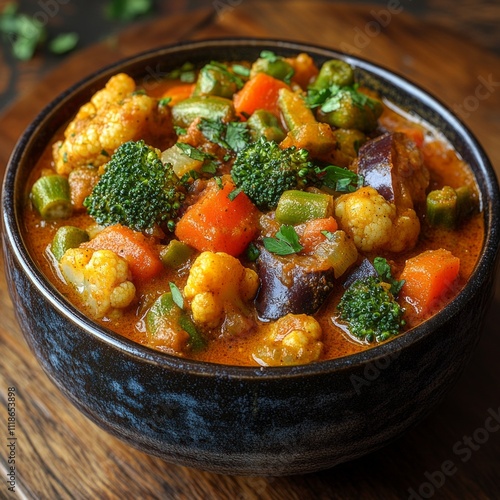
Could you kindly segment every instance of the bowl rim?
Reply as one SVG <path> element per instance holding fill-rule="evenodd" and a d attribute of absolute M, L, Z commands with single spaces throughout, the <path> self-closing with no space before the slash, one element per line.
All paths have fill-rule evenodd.
<path fill-rule="evenodd" d="M 478 291 L 494 268 L 500 243 L 500 228 L 495 226 L 493 217 L 500 215 L 500 193 L 495 171 L 483 148 L 471 130 L 442 102 L 431 93 L 394 71 L 366 59 L 324 46 L 297 41 L 268 38 L 232 37 L 177 42 L 148 50 L 120 59 L 89 74 L 62 92 L 42 109 L 23 133 L 14 148 L 6 168 L 2 189 L 2 232 L 4 248 L 8 241 L 17 260 L 27 277 L 35 287 L 61 315 L 98 340 L 144 362 L 162 366 L 171 371 L 180 371 L 203 376 L 245 379 L 267 379 L 311 376 L 347 370 L 355 366 L 361 366 L 373 363 L 382 358 L 397 357 L 399 352 L 429 335 L 457 313 Z M 27 145 L 34 142 L 37 133 L 49 117 L 76 94 L 84 91 L 95 81 L 102 79 L 148 58 L 158 59 L 171 53 L 189 52 L 211 48 L 236 47 L 241 48 L 250 46 L 255 49 L 283 49 L 299 52 L 313 52 L 313 57 L 340 58 L 357 68 L 364 70 L 378 79 L 388 80 L 439 115 L 462 139 L 475 158 L 484 180 L 481 193 L 486 232 L 481 253 L 468 282 L 455 298 L 443 309 L 420 325 L 387 342 L 347 356 L 301 365 L 272 367 L 227 365 L 190 359 L 166 353 L 138 343 L 94 322 L 83 314 L 58 291 L 37 267 L 21 237 L 22 231 L 15 200 L 17 171 Z M 478 172 L 474 172 L 477 183 Z"/>

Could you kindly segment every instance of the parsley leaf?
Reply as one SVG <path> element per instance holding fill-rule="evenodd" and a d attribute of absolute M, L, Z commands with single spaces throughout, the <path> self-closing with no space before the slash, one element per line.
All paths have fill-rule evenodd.
<path fill-rule="evenodd" d="M 169 79 L 178 79 L 185 83 L 193 83 L 196 79 L 196 74 L 194 64 L 186 61 L 183 65 L 168 72 L 166 76 Z"/>
<path fill-rule="evenodd" d="M 391 268 L 389 264 L 385 258 L 381 257 L 375 257 L 373 264 L 381 280 L 391 285 L 390 292 L 395 296 L 397 296 L 405 282 L 405 280 L 397 280 L 393 278 Z"/>
<path fill-rule="evenodd" d="M 249 132 L 247 128 L 247 124 L 244 122 L 228 122 L 226 128 L 225 139 L 230 148 L 236 152 L 240 151 L 247 146 L 250 140 Z"/>
<path fill-rule="evenodd" d="M 299 238 L 293 226 L 289 225 L 282 225 L 274 237 L 264 237 L 263 240 L 264 247 L 270 252 L 279 255 L 288 255 L 299 252 L 304 248 L 299 242 Z"/>
<path fill-rule="evenodd" d="M 260 56 L 261 58 L 269 60 L 270 62 L 274 62 L 280 59 L 280 57 L 276 55 L 273 51 L 267 50 L 263 50 L 262 52 L 261 50 Z"/>
<path fill-rule="evenodd" d="M 243 65 L 239 64 L 232 64 L 231 69 L 235 74 L 248 78 L 250 75 L 251 69 Z"/>
<path fill-rule="evenodd" d="M 220 120 L 213 120 L 202 118 L 198 126 L 198 128 L 208 140 L 226 149 L 229 149 L 237 152 L 244 148 L 250 141 L 250 136 L 246 122 L 230 122 L 226 124 Z"/>
<path fill-rule="evenodd" d="M 317 167 L 316 173 L 325 186 L 338 192 L 352 192 L 363 186 L 363 177 L 348 169 L 332 165 L 322 168 Z"/>
<path fill-rule="evenodd" d="M 158 100 L 158 104 L 160 107 L 164 107 L 168 105 L 171 102 L 172 98 L 170 97 L 163 97 Z"/>
<path fill-rule="evenodd" d="M 244 80 L 237 74 L 230 71 L 228 67 L 224 64 L 216 61 L 212 61 L 205 65 L 201 70 L 215 70 L 223 74 L 224 77 L 228 79 L 228 81 L 235 83 L 239 90 L 244 86 Z"/>
<path fill-rule="evenodd" d="M 322 112 L 327 113 L 338 110 L 341 106 L 343 100 L 348 99 L 357 107 L 362 109 L 367 106 L 373 109 L 375 105 L 375 101 L 364 93 L 357 91 L 359 85 L 355 84 L 352 86 L 341 86 L 334 84 L 327 88 L 318 90 L 310 88 L 306 97 L 306 102 L 310 108 L 320 107 Z"/>
<path fill-rule="evenodd" d="M 326 230 L 321 230 L 323 231 L 320 231 L 323 236 L 330 241 L 332 241 L 334 237 L 334 233 L 330 231 Z"/>
<path fill-rule="evenodd" d="M 179 149 L 181 149 L 184 154 L 192 159 L 199 161 L 203 161 L 208 159 L 212 160 L 216 158 L 212 155 L 204 152 L 186 143 L 177 142 L 176 145 Z"/>
<path fill-rule="evenodd" d="M 232 201 L 242 192 L 242 190 L 241 188 L 237 188 L 233 190 L 228 194 L 228 197 L 231 202 Z"/>

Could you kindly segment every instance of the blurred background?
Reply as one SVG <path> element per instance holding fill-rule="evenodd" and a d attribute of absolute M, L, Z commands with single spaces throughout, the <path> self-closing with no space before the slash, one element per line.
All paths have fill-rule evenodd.
<path fill-rule="evenodd" d="M 29 89 L 71 54 L 106 39 L 111 43 L 118 34 L 139 23 L 145 23 L 160 16 L 168 16 L 203 9 L 209 17 L 220 16 L 225 9 L 232 9 L 244 2 L 248 5 L 255 0 L 39 0 L 24 0 L 12 1 L 0 0 L 0 113 L 21 94 Z M 366 4 L 368 13 L 373 5 L 389 6 L 391 2 L 403 6 L 406 12 L 418 17 L 423 22 L 441 26 L 455 32 L 490 51 L 500 54 L 500 2 L 496 0 L 377 0 L 365 2 L 354 0 L 348 4 Z M 286 15 L 287 0 L 275 0 L 271 2 Z M 343 3 L 339 2 L 324 0 L 328 3 Z"/>

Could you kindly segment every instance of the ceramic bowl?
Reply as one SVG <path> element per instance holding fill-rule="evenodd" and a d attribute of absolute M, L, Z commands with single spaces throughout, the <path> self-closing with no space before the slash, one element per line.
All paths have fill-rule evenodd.
<path fill-rule="evenodd" d="M 324 48 L 290 42 L 256 39 L 228 39 L 184 43 L 141 54 L 109 66 L 79 82 L 48 105 L 25 131 L 12 154 L 3 185 L 3 239 L 7 277 L 19 324 L 26 340 L 47 375 L 72 403 L 99 426 L 136 448 L 174 463 L 219 473 L 243 475 L 283 475 L 312 472 L 367 454 L 400 436 L 437 406 L 462 372 L 480 335 L 484 314 L 491 300 L 499 243 L 499 191 L 495 174 L 484 152 L 469 130 L 446 108 L 426 92 L 397 75 L 364 60 Z M 387 343 L 359 354 L 303 366 L 270 368 L 222 366 L 174 357 L 137 344 L 93 323 L 70 304 L 41 273 L 26 247 L 21 215 L 27 199 L 27 180 L 29 171 L 52 136 L 113 74 L 122 71 L 151 83 L 187 60 L 199 65 L 210 60 L 255 59 L 264 48 L 286 56 L 305 51 L 320 63 L 331 58 L 342 58 L 355 67 L 358 80 L 375 88 L 401 107 L 412 110 L 441 131 L 473 170 L 480 189 L 486 232 L 483 251 L 469 282 L 457 298 L 424 324 Z"/>

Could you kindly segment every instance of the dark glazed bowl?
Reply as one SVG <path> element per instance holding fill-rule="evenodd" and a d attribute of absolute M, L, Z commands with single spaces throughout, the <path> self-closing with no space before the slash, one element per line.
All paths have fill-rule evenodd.
<path fill-rule="evenodd" d="M 495 174 L 481 147 L 463 124 L 434 98 L 397 75 L 363 60 L 323 48 L 273 40 L 237 39 L 186 43 L 141 54 L 104 69 L 77 84 L 46 107 L 21 138 L 11 157 L 3 187 L 3 241 L 10 292 L 25 339 L 51 380 L 85 415 L 109 432 L 141 450 L 174 463 L 226 474 L 288 475 L 324 469 L 371 452 L 393 440 L 428 414 L 442 399 L 460 375 L 477 341 L 492 293 L 499 241 L 500 194 Z M 27 179 L 31 168 L 56 130 L 114 74 L 121 70 L 150 83 L 187 60 L 199 64 L 210 60 L 255 59 L 264 48 L 286 56 L 306 51 L 320 63 L 329 58 L 342 58 L 354 66 L 359 80 L 379 90 L 393 102 L 415 112 L 442 132 L 473 169 L 480 190 L 486 230 L 483 252 L 468 284 L 456 299 L 429 321 L 391 342 L 359 354 L 304 366 L 271 368 L 233 367 L 190 361 L 160 353 L 134 343 L 89 321 L 64 298 L 39 271 L 25 245 L 22 212 L 27 200 Z"/>

